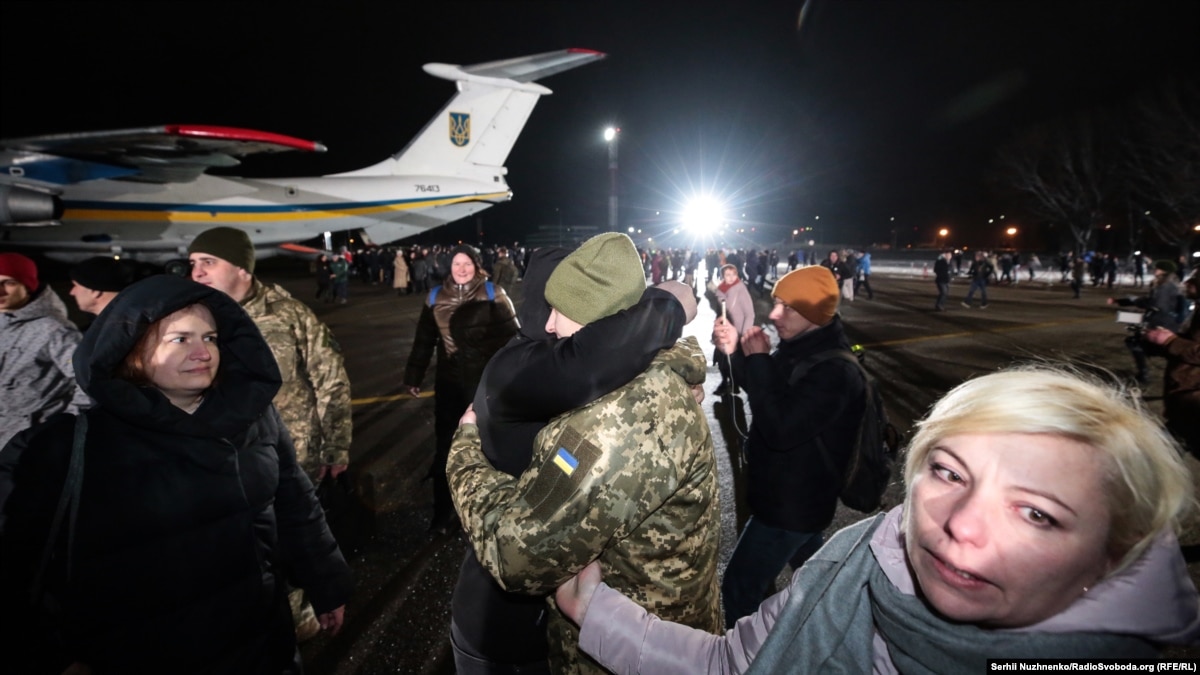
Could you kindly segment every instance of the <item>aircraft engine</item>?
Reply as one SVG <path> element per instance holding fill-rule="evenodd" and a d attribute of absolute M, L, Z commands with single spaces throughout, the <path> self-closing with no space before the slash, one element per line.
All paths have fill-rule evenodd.
<path fill-rule="evenodd" d="M 0 185 L 0 224 L 43 223 L 61 218 L 63 211 L 62 201 L 57 196 L 34 190 L 10 185 Z"/>

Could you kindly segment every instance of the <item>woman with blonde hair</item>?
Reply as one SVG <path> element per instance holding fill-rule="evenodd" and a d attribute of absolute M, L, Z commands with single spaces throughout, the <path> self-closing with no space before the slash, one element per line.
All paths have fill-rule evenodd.
<path fill-rule="evenodd" d="M 791 584 L 721 637 L 660 621 L 600 582 L 600 571 L 595 562 L 558 589 L 557 601 L 566 614 L 581 624 L 581 648 L 614 672 L 808 673 L 830 668 L 850 672 L 982 672 L 990 658 L 1154 658 L 1162 644 L 1189 644 L 1200 638 L 1200 600 L 1189 576 L 1174 532 L 1193 505 L 1191 478 L 1172 439 L 1130 393 L 1077 372 L 1045 366 L 1026 366 L 983 376 L 959 385 L 936 403 L 912 440 L 905 466 L 906 501 L 891 511 L 845 528 L 794 574 Z"/>

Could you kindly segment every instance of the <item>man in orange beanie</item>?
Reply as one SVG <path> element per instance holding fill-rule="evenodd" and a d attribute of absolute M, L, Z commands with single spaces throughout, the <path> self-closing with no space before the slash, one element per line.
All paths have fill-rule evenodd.
<path fill-rule="evenodd" d="M 729 357 L 734 383 L 746 392 L 753 418 L 745 448 L 747 457 L 747 491 L 751 514 L 741 534 L 722 583 L 726 626 L 731 629 L 739 618 L 750 615 L 773 589 L 773 582 L 786 563 L 797 569 L 823 542 L 822 532 L 832 523 L 847 462 L 853 450 L 865 409 L 865 384 L 857 365 L 842 358 L 829 358 L 851 350 L 838 315 L 839 286 L 829 268 L 815 266 L 796 269 L 779 279 L 773 290 L 774 306 L 769 316 L 780 342 L 772 353 L 771 338 L 764 329 L 753 325 L 740 336 L 731 324 L 719 316 L 714 327 L 714 340 L 719 350 Z"/>

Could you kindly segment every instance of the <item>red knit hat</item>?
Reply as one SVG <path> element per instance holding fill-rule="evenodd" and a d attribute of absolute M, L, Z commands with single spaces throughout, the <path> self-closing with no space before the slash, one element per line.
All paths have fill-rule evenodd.
<path fill-rule="evenodd" d="M 33 260 L 19 253 L 0 253 L 0 276 L 9 277 L 24 285 L 31 294 L 37 291 L 39 286 L 37 268 Z"/>

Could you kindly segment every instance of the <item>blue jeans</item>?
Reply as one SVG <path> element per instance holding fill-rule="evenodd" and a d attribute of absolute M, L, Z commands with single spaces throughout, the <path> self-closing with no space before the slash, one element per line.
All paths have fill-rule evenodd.
<path fill-rule="evenodd" d="M 970 304 L 976 290 L 980 291 L 982 305 L 988 305 L 987 290 L 987 281 L 974 280 L 971 284 L 964 300 L 965 304 Z"/>
<path fill-rule="evenodd" d="M 935 305 L 935 309 L 944 309 L 944 304 L 946 299 L 949 295 L 950 289 L 950 282 L 936 282 L 938 290 L 938 296 Z"/>
<path fill-rule="evenodd" d="M 752 516 L 747 522 L 740 536 L 722 581 L 722 593 L 724 602 L 726 629 L 732 628 L 740 618 L 755 613 L 782 569 L 788 562 L 796 569 L 818 549 L 823 540 L 822 532 L 810 533 L 797 532 L 773 527 L 760 523 Z"/>

